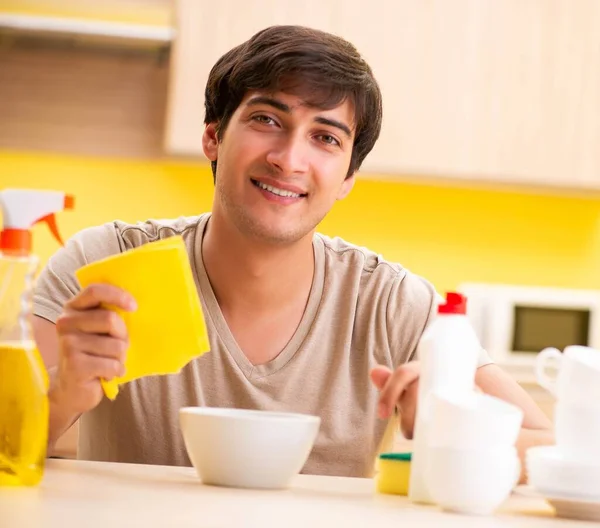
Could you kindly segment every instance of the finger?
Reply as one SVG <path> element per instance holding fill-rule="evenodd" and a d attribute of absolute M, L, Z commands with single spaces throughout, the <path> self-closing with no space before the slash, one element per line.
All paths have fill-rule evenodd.
<path fill-rule="evenodd" d="M 371 370 L 370 377 L 373 383 L 378 390 L 382 390 L 389 378 L 392 374 L 392 371 L 388 368 L 382 365 L 379 365 Z"/>
<path fill-rule="evenodd" d="M 127 329 L 123 318 L 116 312 L 104 309 L 95 309 L 86 311 L 68 310 L 57 319 L 56 324 L 59 335 L 69 333 L 106 334 L 118 339 L 127 339 L 128 335 Z"/>
<path fill-rule="evenodd" d="M 134 311 L 137 307 L 135 300 L 130 294 L 119 288 L 108 284 L 92 284 L 84 289 L 72 299 L 66 303 L 65 307 L 77 310 L 84 310 L 101 307 L 103 305 L 110 305 L 128 311 Z"/>
<path fill-rule="evenodd" d="M 95 356 L 87 353 L 79 353 L 71 358 L 66 367 L 68 380 L 83 384 L 99 378 L 109 380 L 125 375 L 125 367 L 121 362 L 113 358 Z"/>
<path fill-rule="evenodd" d="M 61 345 L 68 350 L 68 355 L 71 356 L 79 353 L 83 353 L 99 357 L 110 358 L 115 359 L 121 363 L 125 362 L 127 351 L 130 343 L 126 340 L 113 338 L 112 337 L 81 333 L 79 334 L 68 334 L 61 339 Z"/>
<path fill-rule="evenodd" d="M 401 396 L 398 403 L 398 407 L 400 412 L 400 425 L 403 436 L 407 439 L 412 439 L 413 435 L 416 415 L 418 394 L 419 380 L 417 379 L 410 384 Z"/>
<path fill-rule="evenodd" d="M 386 383 L 380 394 L 378 409 L 379 416 L 383 419 L 388 418 L 392 413 L 402 394 L 412 382 L 418 378 L 419 374 L 418 369 L 413 369 L 408 364 L 400 367 L 394 371 Z"/>

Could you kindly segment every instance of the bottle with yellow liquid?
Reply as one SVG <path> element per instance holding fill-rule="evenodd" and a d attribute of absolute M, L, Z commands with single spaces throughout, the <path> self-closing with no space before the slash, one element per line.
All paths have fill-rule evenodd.
<path fill-rule="evenodd" d="M 48 389 L 48 377 L 43 362 L 35 344 L 31 323 L 33 286 L 38 265 L 37 257 L 31 254 L 32 237 L 30 229 L 37 222 L 45 221 L 61 244 L 53 213 L 73 207 L 73 199 L 60 192 L 9 189 L 0 192 L 0 203 L 3 219 L 3 228 L 0 234 L 0 486 L 33 486 L 38 484 L 43 476 L 47 449 L 49 407 L 47 395 Z"/>

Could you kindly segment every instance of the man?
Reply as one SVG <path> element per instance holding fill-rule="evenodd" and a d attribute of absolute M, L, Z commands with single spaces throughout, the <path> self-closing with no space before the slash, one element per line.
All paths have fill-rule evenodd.
<path fill-rule="evenodd" d="M 127 224 L 118 221 L 81 231 L 52 257 L 40 278 L 35 298 L 35 331 L 40 350 L 52 373 L 50 445 L 80 416 L 80 458 L 160 464 L 189 464 L 179 431 L 177 411 L 181 406 L 200 405 L 296 411 L 321 415 L 321 431 L 304 471 L 317 474 L 369 476 L 389 419 L 397 408 L 405 435 L 412 435 L 419 369 L 415 357 L 416 345 L 435 308 L 436 291 L 427 281 L 363 248 L 316 234 L 314 229 L 335 204 L 352 190 L 357 170 L 379 137 L 382 115 L 381 94 L 370 69 L 351 44 L 335 36 L 302 27 L 270 27 L 224 55 L 211 70 L 206 89 L 206 113 L 203 149 L 213 168 L 216 189 L 211 213 L 192 218 Z M 110 304 L 125 310 L 135 310 L 135 298 L 104 284 L 80 290 L 73 272 L 85 263 L 175 234 L 182 235 L 187 246 L 209 333 L 211 352 L 189 363 L 179 375 L 141 378 L 124 386 L 114 403 L 104 398 L 98 379 L 121 376 L 127 347 L 127 330 L 121 317 L 101 307 Z M 484 391 L 520 405 L 525 411 L 524 429 L 519 444 L 522 453 L 528 445 L 551 441 L 550 423 L 530 398 L 482 352 L 476 382 Z"/>

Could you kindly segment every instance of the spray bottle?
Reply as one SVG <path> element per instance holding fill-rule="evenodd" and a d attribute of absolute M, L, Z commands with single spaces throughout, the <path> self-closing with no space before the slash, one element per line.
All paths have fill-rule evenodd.
<path fill-rule="evenodd" d="M 438 305 L 437 316 L 423 333 L 417 348 L 417 358 L 421 364 L 413 444 L 409 494 L 409 499 L 415 503 L 434 504 L 425 482 L 425 468 L 428 456 L 429 438 L 429 427 L 431 412 L 430 395 L 435 392 L 455 395 L 468 393 L 474 391 L 477 360 L 481 349 L 479 341 L 466 315 L 467 298 L 458 293 L 448 292 L 444 303 Z"/>
<path fill-rule="evenodd" d="M 47 446 L 49 410 L 47 394 L 48 388 L 48 377 L 41 357 L 35 345 L 31 323 L 33 286 L 39 258 L 31 254 L 32 242 L 31 227 L 38 222 L 46 222 L 55 238 L 63 244 L 57 229 L 54 213 L 73 208 L 73 198 L 60 192 L 8 189 L 0 192 L 0 206 L 3 218 L 3 229 L 0 233 L 0 486 L 32 486 L 38 484 L 43 475 Z"/>

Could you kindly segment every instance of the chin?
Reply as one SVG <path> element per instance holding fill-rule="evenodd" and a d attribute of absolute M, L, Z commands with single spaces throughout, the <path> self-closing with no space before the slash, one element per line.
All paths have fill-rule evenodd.
<path fill-rule="evenodd" d="M 275 245 L 284 245 L 291 244 L 300 240 L 310 233 L 311 229 L 306 227 L 299 223 L 283 225 L 278 225 L 274 223 L 246 217 L 240 226 L 240 230 L 249 236 L 264 243 Z"/>
<path fill-rule="evenodd" d="M 300 230 L 297 226 L 295 229 L 275 228 L 272 226 L 255 226 L 250 229 L 250 235 L 263 242 L 274 245 L 285 245 L 294 243 L 303 238 L 308 233 L 304 230 Z"/>
<path fill-rule="evenodd" d="M 265 244 L 276 245 L 288 245 L 296 242 L 310 234 L 317 224 L 309 222 L 306 217 L 301 214 L 288 215 L 278 214 L 272 214 L 272 211 L 257 210 L 250 206 L 243 207 L 238 205 L 234 205 L 231 201 L 227 200 L 225 195 L 221 195 L 222 201 L 229 217 L 241 234 Z"/>

